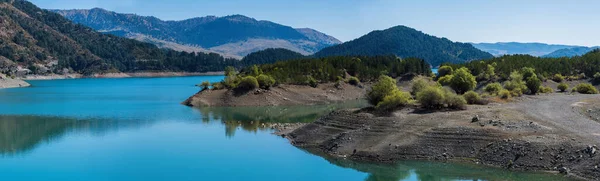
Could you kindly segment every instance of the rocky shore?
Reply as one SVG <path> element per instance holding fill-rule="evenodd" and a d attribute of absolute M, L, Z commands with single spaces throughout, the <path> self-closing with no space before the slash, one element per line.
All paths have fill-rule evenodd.
<path fill-rule="evenodd" d="M 600 180 L 600 154 L 597 145 L 600 145 L 600 123 L 589 117 L 599 108 L 594 107 L 600 100 L 596 95 L 564 95 L 554 94 L 546 96 L 527 96 L 515 102 L 483 106 L 470 106 L 467 111 L 445 112 L 429 112 L 417 109 L 406 109 L 387 115 L 381 115 L 367 110 L 344 110 L 333 112 L 312 123 L 283 134 L 293 145 L 310 150 L 316 150 L 327 156 L 345 158 L 358 161 L 377 162 L 396 162 L 402 160 L 431 160 L 468 162 L 499 167 L 514 170 L 530 170 L 559 172 L 574 178 L 581 178 L 587 180 Z"/>
<path fill-rule="evenodd" d="M 354 86 L 345 83 L 337 86 L 333 83 L 321 84 L 315 88 L 309 86 L 293 85 L 280 85 L 269 90 L 259 89 L 243 93 L 238 93 L 233 90 L 221 89 L 223 90 L 203 90 L 185 100 L 182 104 L 193 107 L 230 107 L 253 106 L 280 106 L 303 105 L 313 105 L 328 104 L 352 100 L 363 99 L 366 92 L 367 88 L 360 86 Z"/>
<path fill-rule="evenodd" d="M 26 87 L 30 86 L 30 84 L 20 79 L 15 79 L 8 77 L 3 74 L 0 74 L 0 88 L 11 88 Z"/>

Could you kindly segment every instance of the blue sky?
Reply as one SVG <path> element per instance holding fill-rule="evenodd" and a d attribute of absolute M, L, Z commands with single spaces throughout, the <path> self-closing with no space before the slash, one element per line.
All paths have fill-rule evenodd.
<path fill-rule="evenodd" d="M 148 16 L 154 16 L 166 20 L 179 20 L 195 17 L 211 15 L 222 16 L 236 14 L 241 14 L 261 20 L 267 20 L 297 28 L 309 27 L 331 35 L 343 41 L 352 40 L 373 30 L 384 29 L 398 25 L 405 25 L 439 37 L 445 37 L 453 41 L 470 42 L 505 42 L 509 41 L 596 46 L 600 45 L 599 24 L 600 12 L 596 10 L 600 5 L 600 0 L 578 0 L 574 1 L 552 0 L 417 0 L 408 1 L 402 0 L 30 0 L 35 4 L 43 8 L 54 9 L 86 9 L 98 7 L 122 13 L 131 13 Z"/>

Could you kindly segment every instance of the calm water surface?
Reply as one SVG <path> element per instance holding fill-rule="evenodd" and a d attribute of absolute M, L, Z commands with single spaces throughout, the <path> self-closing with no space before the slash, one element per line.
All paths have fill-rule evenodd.
<path fill-rule="evenodd" d="M 194 109 L 178 104 L 199 90 L 194 85 L 205 80 L 220 81 L 222 76 L 201 76 L 196 77 L 59 80 L 45 81 L 30 81 L 32 88 L 0 89 L 0 177 L 4 180 L 70 180 L 107 181 L 134 180 L 340 180 L 383 180 L 387 181 L 410 180 L 564 180 L 559 176 L 547 174 L 513 172 L 467 165 L 420 162 L 406 162 L 396 165 L 384 165 L 357 163 L 351 161 L 320 157 L 292 146 L 285 139 L 272 135 L 272 130 L 260 126 L 265 122 L 309 122 L 321 115 L 337 108 L 360 107 L 365 105 L 360 101 L 328 106 L 303 106 L 236 108 L 210 108 Z"/>

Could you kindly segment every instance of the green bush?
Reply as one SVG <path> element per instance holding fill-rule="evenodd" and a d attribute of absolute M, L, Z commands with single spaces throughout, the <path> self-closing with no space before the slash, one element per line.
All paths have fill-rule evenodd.
<path fill-rule="evenodd" d="M 548 94 L 550 93 L 554 93 L 554 90 L 550 87 L 544 86 L 540 86 L 540 93 Z"/>
<path fill-rule="evenodd" d="M 528 80 L 530 77 L 535 76 L 536 76 L 535 71 L 535 69 L 528 67 L 524 67 L 521 69 L 521 73 L 523 80 Z"/>
<path fill-rule="evenodd" d="M 552 80 L 558 83 L 560 83 L 564 81 L 565 77 L 563 75 L 559 74 L 555 74 L 552 78 Z"/>
<path fill-rule="evenodd" d="M 499 91 L 503 89 L 502 85 L 499 83 L 492 83 L 485 86 L 484 91 L 492 95 L 496 95 L 500 92 Z"/>
<path fill-rule="evenodd" d="M 451 109 L 465 109 L 467 104 L 467 102 L 463 96 L 458 95 L 455 93 L 449 90 L 446 90 L 445 93 L 444 98 L 444 102 L 447 107 Z"/>
<path fill-rule="evenodd" d="M 452 75 L 453 73 L 453 68 L 449 66 L 441 66 L 438 70 L 438 77 L 443 77 L 447 75 Z"/>
<path fill-rule="evenodd" d="M 204 81 L 200 84 L 196 86 L 200 87 L 204 90 L 209 88 L 211 84 L 210 83 L 209 81 Z"/>
<path fill-rule="evenodd" d="M 260 88 L 265 89 L 270 89 L 275 83 L 275 79 L 268 75 L 262 74 L 257 77 L 256 78 L 258 82 Z"/>
<path fill-rule="evenodd" d="M 307 79 L 307 83 L 306 81 L 307 85 L 308 85 L 314 88 L 318 87 L 318 83 L 316 79 L 311 76 L 310 75 Z"/>
<path fill-rule="evenodd" d="M 230 75 L 232 76 L 228 76 L 224 79 L 223 83 L 226 88 L 231 89 L 236 88 L 240 82 L 241 80 L 241 79 L 234 75 Z"/>
<path fill-rule="evenodd" d="M 390 93 L 390 95 L 385 96 L 382 101 L 377 104 L 376 108 L 380 110 L 392 110 L 403 107 L 408 105 L 413 101 L 411 96 L 410 93 L 401 91 L 397 89 Z"/>
<path fill-rule="evenodd" d="M 557 89 L 561 91 L 562 92 L 566 92 L 567 89 L 569 89 L 569 85 L 565 83 L 560 83 L 557 87 Z"/>
<path fill-rule="evenodd" d="M 526 85 L 529 90 L 530 94 L 534 95 L 538 93 L 539 92 L 542 81 L 534 74 L 533 75 L 528 78 L 527 77 Z"/>
<path fill-rule="evenodd" d="M 598 73 L 595 73 L 593 77 L 595 79 L 593 80 L 600 81 L 600 72 L 596 72 Z"/>
<path fill-rule="evenodd" d="M 451 80 L 450 87 L 452 87 L 457 93 L 461 94 L 474 89 L 477 83 L 475 77 L 470 72 L 467 68 L 463 67 L 455 71 Z"/>
<path fill-rule="evenodd" d="M 441 77 L 438 79 L 438 83 L 443 86 L 449 86 L 453 77 L 453 75 L 448 75 Z"/>
<path fill-rule="evenodd" d="M 252 76 L 245 76 L 247 77 L 243 77 L 240 82 L 237 86 L 236 88 L 240 89 L 241 90 L 251 90 L 255 89 L 259 87 L 259 84 L 256 78 Z"/>
<path fill-rule="evenodd" d="M 482 99 L 480 95 L 476 92 L 472 91 L 467 91 L 463 96 L 465 100 L 466 100 L 468 104 L 480 104 L 482 101 Z"/>
<path fill-rule="evenodd" d="M 224 83 L 218 82 L 216 82 L 211 85 L 212 87 L 212 89 L 216 90 L 220 90 L 225 88 L 226 87 L 222 84 Z"/>
<path fill-rule="evenodd" d="M 427 87 L 422 90 L 422 91 L 418 92 L 416 98 L 419 103 L 424 107 L 430 109 L 438 109 L 443 108 L 445 101 L 445 94 L 444 92 L 441 88 L 433 86 L 427 86 Z"/>
<path fill-rule="evenodd" d="M 599 93 L 597 89 L 591 84 L 587 83 L 580 83 L 582 84 L 578 84 L 574 89 L 576 91 L 582 94 L 597 94 Z"/>
<path fill-rule="evenodd" d="M 398 89 L 396 85 L 396 80 L 388 76 L 384 75 L 380 76 L 378 80 L 367 93 L 367 99 L 371 105 L 378 105 L 386 96 L 391 95 L 394 91 Z"/>
<path fill-rule="evenodd" d="M 348 79 L 348 83 L 351 85 L 358 86 L 360 84 L 360 80 L 356 77 L 351 77 Z"/>
<path fill-rule="evenodd" d="M 424 89 L 429 86 L 432 86 L 436 84 L 437 83 L 432 82 L 425 78 L 417 78 L 412 81 L 412 83 L 411 94 L 416 96 L 417 93 L 422 91 Z"/>
<path fill-rule="evenodd" d="M 517 88 L 511 91 L 510 90 L 510 94 L 513 96 L 511 97 L 519 97 L 523 95 L 524 93 L 522 89 L 521 88 Z"/>
<path fill-rule="evenodd" d="M 498 96 L 502 99 L 510 99 L 512 97 L 512 93 L 508 90 L 501 90 L 498 94 Z"/>

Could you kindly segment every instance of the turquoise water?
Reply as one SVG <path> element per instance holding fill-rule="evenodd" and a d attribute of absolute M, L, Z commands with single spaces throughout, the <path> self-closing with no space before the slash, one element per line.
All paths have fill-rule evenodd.
<path fill-rule="evenodd" d="M 191 108 L 178 104 L 199 90 L 194 85 L 205 80 L 220 81 L 222 76 L 202 76 L 198 77 L 54 80 L 50 81 L 30 81 L 32 88 L 0 89 L 0 177 L 4 180 L 70 180 L 109 181 L 132 180 L 337 180 L 504 180 L 561 180 L 565 178 L 549 174 L 510 172 L 502 170 L 465 165 L 423 162 L 405 162 L 395 165 L 383 165 L 360 163 L 317 156 L 307 151 L 291 146 L 286 139 L 272 135 L 272 130 L 262 126 L 262 123 L 283 122 L 309 122 L 321 115 L 337 108 L 358 107 L 365 106 L 361 101 L 335 105 L 321 106 L 258 107 L 240 108 Z"/>

